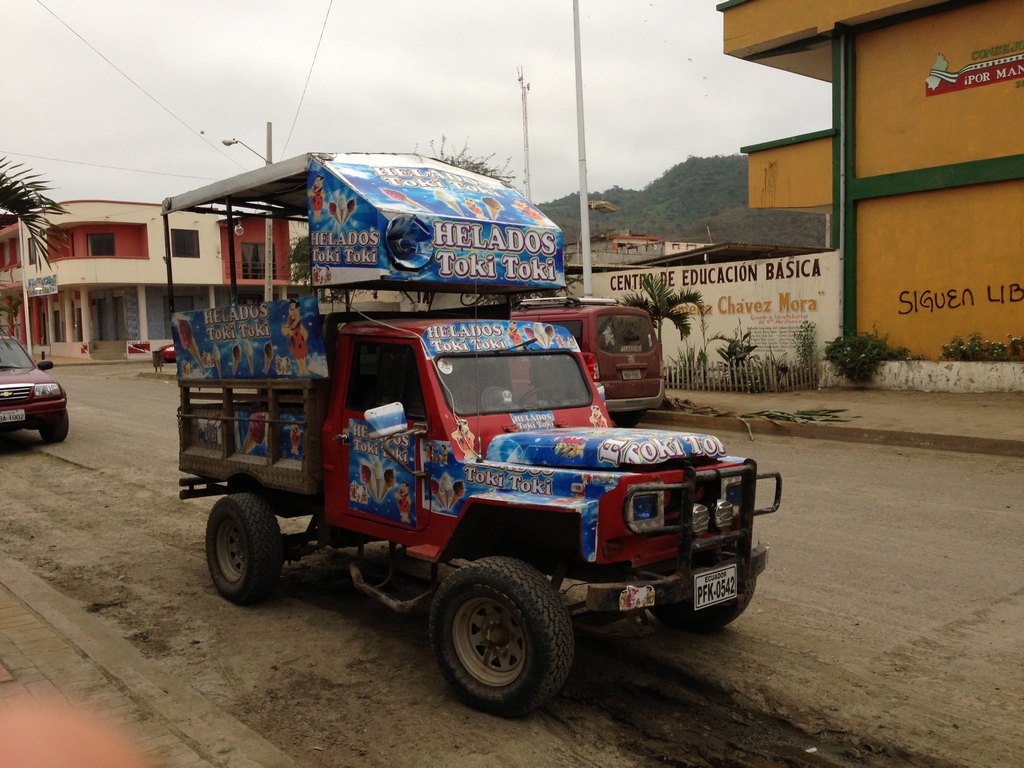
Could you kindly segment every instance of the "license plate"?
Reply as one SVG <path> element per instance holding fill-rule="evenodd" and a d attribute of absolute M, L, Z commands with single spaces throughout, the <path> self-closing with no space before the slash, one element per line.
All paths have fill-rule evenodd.
<path fill-rule="evenodd" d="M 627 369 L 622 371 L 622 378 L 625 380 L 637 380 L 641 378 L 642 374 L 641 369 Z"/>
<path fill-rule="evenodd" d="M 23 421 L 25 420 L 25 411 L 22 409 L 13 409 L 15 410 L 0 411 L 0 423 L 5 423 Z"/>
<path fill-rule="evenodd" d="M 723 567 L 694 574 L 693 581 L 694 609 L 697 610 L 734 599 L 737 595 L 737 586 L 736 565 L 732 564 Z"/>

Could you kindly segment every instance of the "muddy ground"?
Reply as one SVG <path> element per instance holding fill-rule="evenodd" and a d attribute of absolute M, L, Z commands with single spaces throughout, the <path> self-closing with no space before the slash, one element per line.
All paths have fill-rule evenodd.
<path fill-rule="evenodd" d="M 784 509 L 760 525 L 773 550 L 752 606 L 733 626 L 714 638 L 681 635 L 662 628 L 641 640 L 578 637 L 576 661 L 565 690 L 537 713 L 519 720 L 503 720 L 467 709 L 448 689 L 431 655 L 425 615 L 396 615 L 353 589 L 346 570 L 348 552 L 324 552 L 287 567 L 279 591 L 267 604 L 241 609 L 219 598 L 209 581 L 202 548 L 207 501 L 178 501 L 174 457 L 174 390 L 162 383 L 91 371 L 65 375 L 74 398 L 72 435 L 65 444 L 44 448 L 33 435 L 0 436 L 2 550 L 119 628 L 143 653 L 306 765 L 315 766 L 875 766 L 1007 766 L 1020 764 L 1023 681 L 1019 640 L 1024 623 L 1024 571 L 1019 567 L 1021 462 L 816 442 L 812 451 L 770 440 L 735 445 L 788 475 Z M 110 429 L 111 414 L 121 411 L 123 429 Z"/>

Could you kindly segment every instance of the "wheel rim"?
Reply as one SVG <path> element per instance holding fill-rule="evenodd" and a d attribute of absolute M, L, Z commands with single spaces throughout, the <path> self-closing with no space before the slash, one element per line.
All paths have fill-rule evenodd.
<path fill-rule="evenodd" d="M 235 520 L 228 519 L 223 521 L 217 531 L 216 550 L 218 567 L 222 575 L 230 582 L 236 582 L 241 579 L 244 573 L 246 564 L 246 558 L 241 531 Z"/>
<path fill-rule="evenodd" d="M 453 620 L 453 642 L 455 651 L 463 667 L 479 682 L 492 686 L 504 686 L 513 682 L 521 673 L 525 665 L 528 648 L 526 635 L 523 628 L 510 609 L 504 603 L 488 598 L 476 598 L 468 601 L 459 608 Z"/>

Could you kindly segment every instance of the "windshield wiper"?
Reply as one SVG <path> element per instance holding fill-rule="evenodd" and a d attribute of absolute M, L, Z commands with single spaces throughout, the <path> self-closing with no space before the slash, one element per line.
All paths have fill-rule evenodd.
<path fill-rule="evenodd" d="M 510 352 L 527 346 L 527 345 L 537 342 L 536 338 L 530 338 L 512 347 L 507 347 L 500 350 L 496 350 L 497 354 L 502 354 Z"/>

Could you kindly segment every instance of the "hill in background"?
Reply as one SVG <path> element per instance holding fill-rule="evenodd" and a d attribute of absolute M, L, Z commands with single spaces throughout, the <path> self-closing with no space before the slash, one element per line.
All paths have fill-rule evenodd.
<path fill-rule="evenodd" d="M 740 155 L 701 158 L 691 157 L 667 171 L 640 191 L 617 188 L 590 194 L 590 200 L 608 200 L 620 209 L 612 215 L 591 211 L 590 224 L 592 235 L 628 230 L 634 234 L 657 236 L 667 240 L 689 242 L 726 242 L 825 247 L 825 216 L 820 214 L 752 209 L 747 207 L 747 158 Z M 579 239 L 579 197 L 577 193 L 537 206 L 564 231 L 566 243 Z"/>

